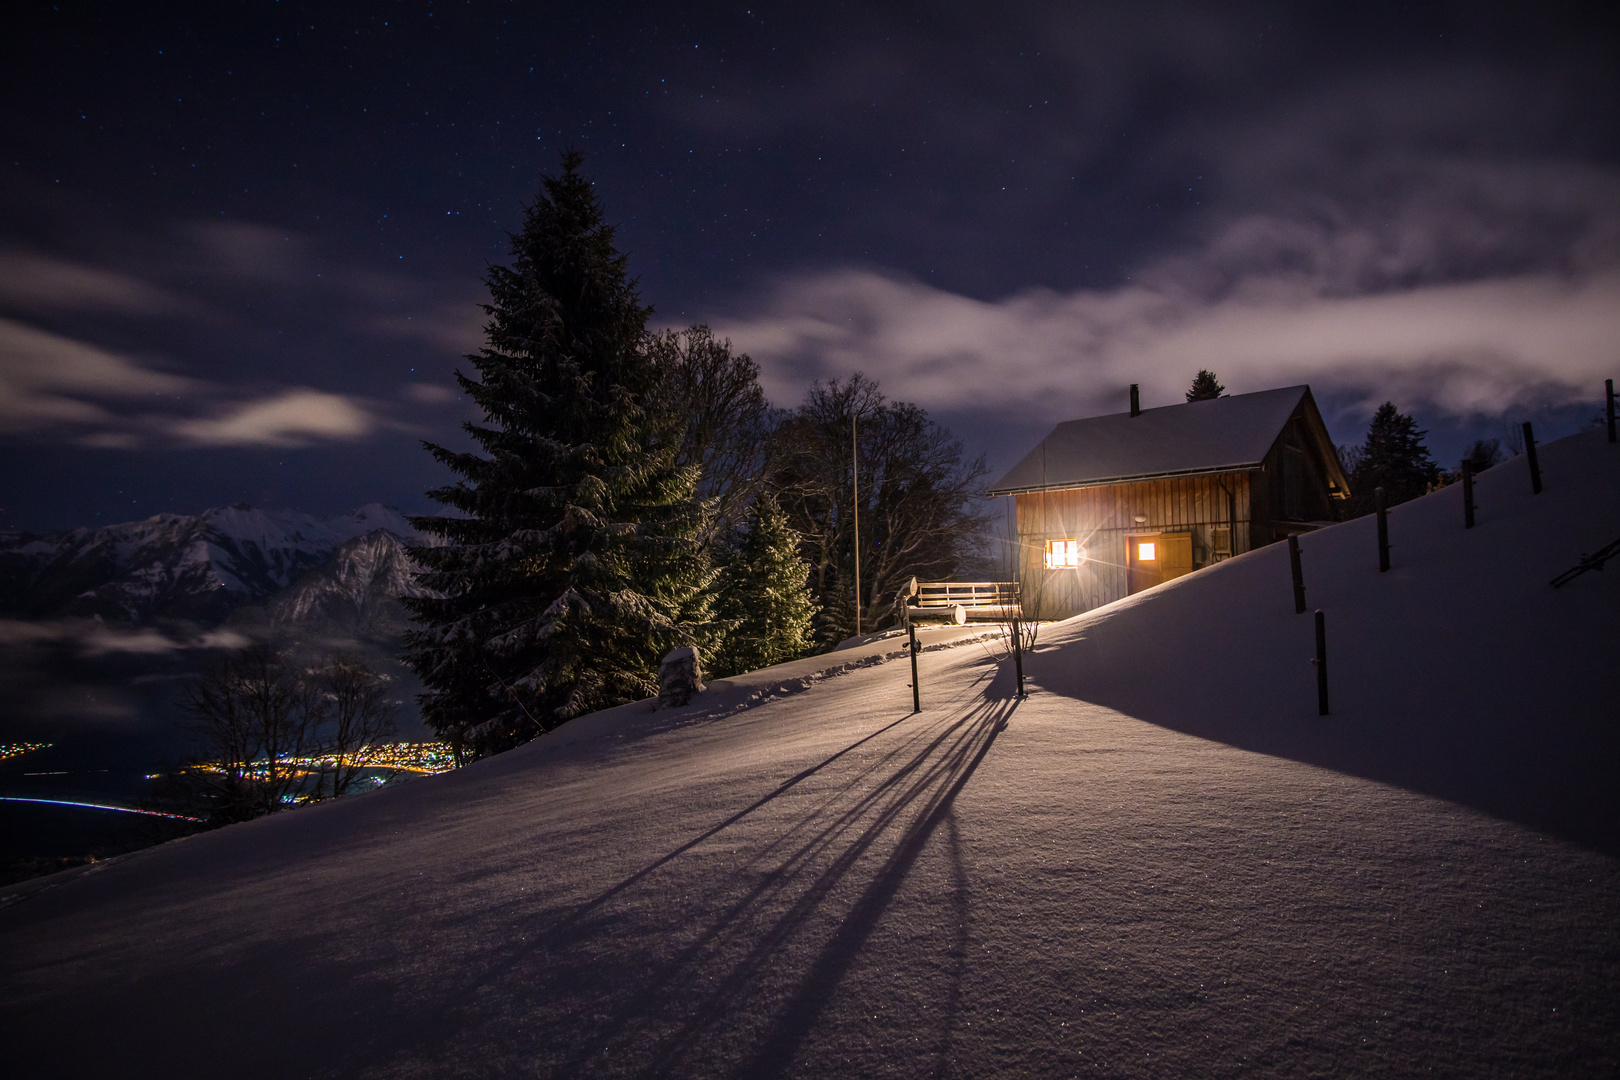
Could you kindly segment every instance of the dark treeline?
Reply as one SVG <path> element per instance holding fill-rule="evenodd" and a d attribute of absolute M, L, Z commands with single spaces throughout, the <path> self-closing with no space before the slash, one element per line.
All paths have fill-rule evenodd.
<path fill-rule="evenodd" d="M 1458 481 L 1465 462 L 1476 474 L 1504 460 L 1498 439 L 1474 441 L 1455 470 L 1446 470 L 1433 459 L 1424 441 L 1427 432 L 1419 430 L 1413 416 L 1401 413 L 1392 402 L 1384 402 L 1373 415 L 1365 441 L 1356 447 L 1338 447 L 1341 464 L 1350 483 L 1351 496 L 1344 517 L 1359 517 L 1375 511 L 1375 491 L 1382 487 L 1386 506 L 1393 506 Z"/>
<path fill-rule="evenodd" d="M 424 679 L 423 719 L 467 757 L 520 744 L 577 715 L 656 694 L 659 659 L 674 647 L 697 646 L 709 674 L 733 674 L 829 647 L 853 632 L 893 625 L 895 596 L 909 576 L 948 577 L 977 553 L 985 520 L 974 497 L 985 470 L 917 406 L 888 400 L 867 377 L 819 383 L 793 408 L 772 409 L 761 390 L 755 363 L 701 326 L 650 334 L 649 316 L 577 154 L 567 153 L 512 238 L 511 265 L 490 268 L 485 345 L 456 377 L 484 418 L 464 426 L 476 449 L 427 448 L 457 479 L 429 493 L 448 512 L 412 519 L 433 541 L 411 551 L 431 595 L 406 601 L 417 622 L 406 638 L 406 662 Z M 855 589 L 856 514 L 860 523 L 860 590 Z"/>

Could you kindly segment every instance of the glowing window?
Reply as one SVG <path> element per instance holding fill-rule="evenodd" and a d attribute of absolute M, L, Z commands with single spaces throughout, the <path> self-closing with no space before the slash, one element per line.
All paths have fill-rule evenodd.
<path fill-rule="evenodd" d="M 1084 563 L 1087 557 L 1086 549 L 1075 539 L 1047 540 L 1044 561 L 1047 569 L 1078 567 Z"/>
<path fill-rule="evenodd" d="M 1138 561 L 1154 561 L 1156 558 L 1156 544 L 1152 542 L 1143 542 L 1138 544 Z"/>

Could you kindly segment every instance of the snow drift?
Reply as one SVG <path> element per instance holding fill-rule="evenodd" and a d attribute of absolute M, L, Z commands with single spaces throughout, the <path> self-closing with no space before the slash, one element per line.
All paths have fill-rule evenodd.
<path fill-rule="evenodd" d="M 920 664 L 924 712 L 912 715 L 908 664 L 892 639 L 714 684 L 682 710 L 633 705 L 583 718 L 532 744 L 446 776 L 223 830 L 0 892 L 0 1030 L 20 1076 L 317 1076 L 772 1076 L 1591 1075 L 1614 1073 L 1620 1014 L 1620 869 L 1599 814 L 1612 815 L 1615 573 L 1588 574 L 1558 591 L 1547 580 L 1615 535 L 1620 449 L 1586 436 L 1543 447 L 1547 492 L 1532 498 L 1519 460 L 1481 477 L 1481 527 L 1464 535 L 1453 489 L 1395 510 L 1395 569 L 1380 576 L 1367 521 L 1306 538 L 1308 600 L 1328 613 L 1334 715 L 1316 717 L 1309 617 L 1293 615 L 1285 550 L 1267 548 L 1048 630 L 1028 669 L 1036 692 L 1019 702 L 995 646 L 960 631 L 932 631 Z"/>

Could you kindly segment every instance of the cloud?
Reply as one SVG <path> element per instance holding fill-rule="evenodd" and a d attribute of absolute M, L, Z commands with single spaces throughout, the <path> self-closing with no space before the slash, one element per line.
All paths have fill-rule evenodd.
<path fill-rule="evenodd" d="M 295 447 L 321 440 L 353 440 L 369 434 L 383 423 L 360 399 L 303 387 L 285 389 L 257 399 L 216 404 L 213 417 L 182 416 L 225 395 L 214 384 L 145 367 L 132 359 L 90 344 L 10 320 L 0 319 L 0 434 L 16 434 L 55 429 L 72 432 L 82 445 L 122 450 L 174 439 L 189 445 Z"/>
<path fill-rule="evenodd" d="M 10 320 L 0 319 L 0 432 L 15 433 L 65 425 L 79 427 L 121 424 L 117 417 L 92 399 L 118 399 L 175 398 L 195 391 L 200 384 L 188 378 L 147 368 L 130 358 L 76 340 Z"/>
<path fill-rule="evenodd" d="M 0 619 L 0 648 L 11 648 L 65 644 L 80 654 L 91 657 L 112 654 L 162 655 L 185 650 L 210 649 L 239 649 L 251 643 L 248 637 L 234 630 L 220 628 L 182 636 L 151 627 L 131 627 L 105 623 L 99 619 L 70 619 L 43 621 Z"/>
<path fill-rule="evenodd" d="M 409 400 L 425 404 L 443 404 L 456 400 L 458 396 L 456 390 L 444 385 L 418 382 L 407 384 L 400 393 Z"/>
<path fill-rule="evenodd" d="M 419 304 L 407 315 L 378 316 L 369 323 L 369 329 L 396 337 L 422 340 L 432 345 L 463 355 L 477 350 L 485 341 L 484 327 L 489 318 L 475 299 L 463 302 Z"/>
<path fill-rule="evenodd" d="M 79 263 L 17 251 L 0 251 L 0 304 L 32 311 L 102 311 L 141 315 L 170 315 L 196 311 L 199 306 L 189 299 L 124 273 L 87 266 Z"/>
<path fill-rule="evenodd" d="M 313 280 L 314 247 L 309 238 L 293 230 L 242 222 L 204 221 L 191 222 L 181 228 L 181 233 L 194 244 L 196 253 L 192 258 L 216 272 L 235 278 L 284 286 L 302 284 Z"/>
<path fill-rule="evenodd" d="M 760 362 L 768 391 L 777 402 L 794 402 L 811 378 L 842 377 L 860 369 L 878 377 L 889 395 L 943 411 L 1014 409 L 1039 420 L 1119 406 L 1126 383 L 1140 383 L 1148 402 L 1176 401 L 1198 368 L 1214 368 L 1233 393 L 1303 382 L 1373 402 L 1393 398 L 1408 408 L 1420 403 L 1453 415 L 1492 414 L 1517 403 L 1561 403 L 1593 397 L 1613 369 L 1613 342 L 1620 338 L 1620 273 L 1612 271 L 1576 278 L 1538 274 L 1352 295 L 1329 294 L 1309 275 L 1247 276 L 1212 296 L 1187 289 L 1174 278 L 1108 290 L 1032 291 L 986 302 L 885 274 L 843 271 L 787 280 L 746 317 L 714 320 L 714 328 Z"/>
<path fill-rule="evenodd" d="M 207 446 L 254 446 L 299 447 L 321 439 L 347 440 L 366 436 L 378 426 L 378 420 L 353 398 L 306 388 L 293 388 L 263 399 L 231 406 L 220 416 L 208 419 L 175 420 L 167 424 L 167 431 L 190 443 Z"/>

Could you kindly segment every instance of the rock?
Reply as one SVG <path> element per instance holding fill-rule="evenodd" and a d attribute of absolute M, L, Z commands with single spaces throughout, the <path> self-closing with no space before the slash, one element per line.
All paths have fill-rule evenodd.
<path fill-rule="evenodd" d="M 706 689 L 702 681 L 698 651 L 692 647 L 683 647 L 671 651 L 662 659 L 660 667 L 660 707 L 673 708 L 686 705 L 694 695 Z"/>

